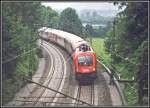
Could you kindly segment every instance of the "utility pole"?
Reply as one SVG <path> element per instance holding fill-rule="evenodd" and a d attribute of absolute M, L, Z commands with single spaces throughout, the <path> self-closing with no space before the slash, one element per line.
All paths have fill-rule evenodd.
<path fill-rule="evenodd" d="M 90 42 L 92 47 L 92 30 L 90 36 Z M 92 28 L 92 19 L 90 17 L 90 24 Z"/>
<path fill-rule="evenodd" d="M 32 38 L 30 37 L 34 34 L 32 34 L 33 30 L 32 32 L 33 28 L 31 28 L 31 33 L 30 34 L 32 35 L 28 36 L 28 45 L 29 49 L 28 47 L 29 53 L 28 57 L 29 55 L 29 67 L 28 65 L 29 70 L 29 74 L 27 75 L 29 75 L 29 79 L 33 80 L 32 79 L 32 55 L 31 46 L 32 48 L 31 44 L 32 40 L 31 42 Z M 33 16 L 28 17 L 30 18 L 31 24 L 34 24 L 32 23 L 33 19 Z M 31 25 L 31 27 L 32 27 L 32 26 Z"/>
<path fill-rule="evenodd" d="M 32 33 L 32 29 L 31 31 L 31 35 L 29 36 L 28 37 L 28 45 L 29 55 L 28 53 L 29 61 L 28 67 L 29 69 L 29 78 L 32 79 L 32 40 L 31 36 L 34 35 Z"/>
<path fill-rule="evenodd" d="M 116 23 L 114 18 L 113 25 L 113 33 L 112 42 L 113 46 L 112 50 L 115 50 L 114 44 L 115 42 L 114 43 L 115 40 L 115 35 L 116 35 L 115 31 L 116 33 L 115 29 L 115 25 Z"/>
<path fill-rule="evenodd" d="M 115 47 L 114 46 L 115 41 L 114 43 L 115 39 L 115 20 L 114 18 L 113 25 L 113 36 L 111 38 L 111 47 L 110 45 L 111 52 L 114 52 Z"/>
<path fill-rule="evenodd" d="M 111 48 L 111 52 L 112 52 L 116 51 L 115 50 L 114 44 L 115 42 L 114 43 L 115 39 L 115 22 L 116 24 L 115 19 L 114 17 L 113 26 L 113 34 L 112 39 L 111 43 L 112 41 Z M 110 81 L 110 85 L 113 84 L 114 71 L 113 69 L 112 71 Z M 112 68 L 114 69 L 113 63 L 114 64 L 115 63 L 113 58 L 112 63 Z M 112 53 L 113 55 L 114 57 L 114 54 Z"/>

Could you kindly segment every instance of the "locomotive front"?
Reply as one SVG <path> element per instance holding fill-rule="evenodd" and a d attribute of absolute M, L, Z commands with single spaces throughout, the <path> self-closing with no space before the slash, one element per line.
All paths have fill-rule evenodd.
<path fill-rule="evenodd" d="M 76 80 L 78 80 L 80 82 L 86 81 L 85 82 L 89 81 L 93 82 L 92 81 L 97 78 L 96 69 L 96 54 L 97 53 L 93 52 L 92 48 L 86 45 L 81 45 L 76 51 L 74 54 L 74 66 L 76 74 Z"/>

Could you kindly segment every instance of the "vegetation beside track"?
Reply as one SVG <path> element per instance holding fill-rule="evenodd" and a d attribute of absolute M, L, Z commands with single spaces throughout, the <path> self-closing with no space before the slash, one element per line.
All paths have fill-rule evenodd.
<path fill-rule="evenodd" d="M 27 83 L 23 81 L 23 77 L 30 77 L 29 74 L 29 58 L 27 56 L 23 56 L 19 58 L 18 58 L 15 69 L 13 70 L 15 71 L 12 75 L 11 77 L 7 78 L 7 80 L 5 79 L 3 79 L 2 86 L 2 95 L 3 99 L 2 97 L 3 104 L 5 104 L 11 100 L 14 96 L 16 92 L 19 92 L 17 91 L 21 89 L 19 88 L 21 88 Z M 36 70 L 38 66 L 39 61 L 39 57 L 37 56 L 36 51 L 33 51 L 32 59 L 31 64 L 32 62 L 32 66 L 30 70 L 32 73 L 33 75 Z M 4 68 L 6 67 L 2 67 Z M 6 68 L 8 68 L 7 66 Z M 2 69 L 4 70 L 6 69 Z"/>
<path fill-rule="evenodd" d="M 120 8 L 125 7 L 125 8 L 122 12 L 118 13 L 114 20 L 110 26 L 108 32 L 102 37 L 105 37 L 105 41 L 103 42 L 98 39 L 97 40 L 93 39 L 92 44 L 97 53 L 100 57 L 101 61 L 107 65 L 112 71 L 117 73 L 122 81 L 126 80 L 128 82 L 121 82 L 125 85 L 124 86 L 123 90 L 129 105 L 148 105 L 148 75 L 148 22 L 148 4 L 146 3 L 142 3 L 138 2 L 134 3 L 119 3 L 117 2 L 113 4 L 117 4 Z M 105 51 L 101 51 L 101 49 L 104 49 Z M 110 55 L 111 56 L 106 56 L 106 55 Z M 130 82 L 130 81 L 134 81 L 135 82 Z M 105 53 L 106 50 L 107 53 Z M 143 16 L 145 17 L 140 17 Z M 105 59 L 107 60 L 102 60 Z"/>
<path fill-rule="evenodd" d="M 136 83 L 124 83 L 124 93 L 127 99 L 129 105 L 146 105 L 149 103 L 143 101 L 144 96 L 148 97 L 148 46 L 148 8 L 148 2 L 127 2 L 129 3 L 121 2 L 114 2 L 115 6 L 117 4 L 120 9 L 124 7 L 126 8 L 123 11 L 119 12 L 114 19 L 113 24 L 108 24 L 108 26 L 104 29 L 100 27 L 94 30 L 91 25 L 87 25 L 84 27 L 80 24 L 82 23 L 75 10 L 71 8 L 64 9 L 60 15 L 49 7 L 42 6 L 40 2 L 3 2 L 2 5 L 2 63 L 2 79 L 3 83 L 2 90 L 3 90 L 2 99 L 3 99 L 2 104 L 8 102 L 15 93 L 23 84 L 21 77 L 24 76 L 31 77 L 33 73 L 30 71 L 34 71 L 37 67 L 38 61 L 39 56 L 41 55 L 39 50 L 37 51 L 33 50 L 36 46 L 37 35 L 36 31 L 39 27 L 44 26 L 64 30 L 76 34 L 85 38 L 88 36 L 94 37 L 97 33 L 98 35 L 102 34 L 103 39 L 93 38 L 92 45 L 97 53 L 99 59 L 110 68 L 116 72 L 120 75 L 121 79 L 130 80 L 136 79 Z M 15 57 L 24 53 L 26 54 L 18 58 Z M 10 62 L 4 62 L 8 60 Z M 25 52 L 31 51 L 28 53 Z"/>
<path fill-rule="evenodd" d="M 31 3 L 23 2 L 12 2 L 14 3 L 8 2 L 3 2 L 2 5 L 2 20 L 3 18 L 2 27 L 2 77 L 2 105 L 4 105 L 12 99 L 17 91 L 21 88 L 27 83 L 23 81 L 23 77 L 27 77 L 31 78 L 34 73 L 38 67 L 39 59 L 41 56 L 41 52 L 37 45 L 36 41 L 38 37 L 37 31 L 38 27 L 38 26 L 34 25 L 38 22 L 41 22 L 42 17 L 40 16 L 44 15 L 39 12 L 43 10 L 42 9 L 41 4 L 37 2 L 36 3 L 30 2 Z"/>
<path fill-rule="evenodd" d="M 106 53 L 106 48 L 104 43 L 105 39 L 106 38 L 101 38 L 95 37 L 97 38 L 92 38 L 92 46 L 97 55 L 98 60 L 99 59 L 107 66 L 111 69 L 112 69 L 112 61 L 111 54 L 107 52 Z M 126 98 L 129 105 L 133 105 L 138 102 L 138 92 L 137 85 L 135 84 L 126 84 L 123 86 L 125 86 L 123 90 L 123 92 Z M 127 79 L 129 74 L 127 73 L 129 73 L 127 69 L 123 69 L 124 64 L 118 64 L 114 66 L 119 70 L 115 72 L 121 76 L 123 77 L 121 78 Z M 89 41 L 90 39 L 91 38 L 86 39 Z"/>

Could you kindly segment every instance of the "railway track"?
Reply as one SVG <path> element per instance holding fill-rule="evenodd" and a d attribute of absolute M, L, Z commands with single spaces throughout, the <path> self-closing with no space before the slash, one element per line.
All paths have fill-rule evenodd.
<path fill-rule="evenodd" d="M 91 86 L 91 104 L 94 105 L 95 98 L 94 87 L 94 82 Z"/>
<path fill-rule="evenodd" d="M 55 59 L 51 56 L 55 56 L 51 53 L 53 55 L 50 55 L 52 63 L 50 64 L 52 64 L 51 67 L 51 68 L 47 77 L 45 80 L 46 80 L 44 84 L 42 85 L 48 86 L 48 85 L 52 79 L 53 75 L 55 71 L 54 72 L 55 68 L 53 65 L 55 61 Z M 33 104 L 33 106 L 37 104 L 41 97 L 43 97 L 44 91 L 45 93 L 46 88 L 42 88 L 42 91 L 41 91 L 39 96 L 38 96 Z M 48 49 L 48 48 L 43 46 L 44 49 L 48 51 L 48 53 L 50 53 Z"/>
<path fill-rule="evenodd" d="M 46 73 L 47 77 L 46 75 L 44 79 L 45 81 L 44 80 L 43 85 L 47 86 L 51 80 L 54 73 L 54 66 L 53 65 L 55 60 L 52 56 L 54 55 L 48 50 L 48 48 L 44 46 L 42 46 L 45 50 L 48 54 L 49 53 L 46 59 L 47 59 L 47 64 L 46 65 L 48 66 L 44 67 L 48 69 L 46 70 L 50 70 L 46 72 L 47 74 Z M 41 98 L 44 92 L 45 92 L 46 88 L 39 88 L 38 86 L 30 93 L 30 97 L 26 97 L 25 101 L 27 101 L 27 104 L 26 102 L 22 105 L 30 105 L 31 104 L 32 106 L 36 104 L 37 104 L 38 100 L 39 102 L 40 96 Z M 29 104 L 28 100 L 29 101 L 32 103 Z M 47 65 L 49 63 L 52 65 Z"/>
<path fill-rule="evenodd" d="M 54 49 L 58 52 L 62 59 L 62 64 L 64 64 L 63 69 L 64 71 L 61 72 L 60 77 L 60 83 L 58 85 L 58 89 L 57 89 L 60 93 L 63 87 L 66 74 L 66 68 L 65 64 L 66 66 L 65 60 L 63 56 L 60 51 L 53 46 Z M 54 106 L 58 99 L 57 97 L 59 97 L 59 93 L 56 93 L 53 99 L 51 106 Z M 50 105 L 50 104 L 49 103 L 49 105 Z"/>
<path fill-rule="evenodd" d="M 94 106 L 95 102 L 94 103 L 95 99 L 95 95 L 94 91 L 95 93 L 94 83 L 90 84 L 92 85 L 88 85 L 84 86 L 80 85 L 78 86 L 76 98 L 80 100 L 84 100 L 86 102 Z M 74 104 L 75 107 L 86 106 L 84 104 L 78 101 L 77 100 Z"/>
<path fill-rule="evenodd" d="M 99 75 L 99 80 L 95 81 L 92 85 L 79 85 L 76 81 L 72 81 L 75 83 L 71 83 L 74 85 L 69 85 L 70 80 L 68 80 L 68 84 L 63 84 L 65 83 L 66 73 L 66 62 L 61 52 L 53 45 L 47 42 L 43 42 L 43 44 L 42 46 L 47 53 L 48 53 L 48 58 L 46 59 L 49 59 L 51 66 L 47 67 L 47 70 L 49 70 L 46 75 L 45 77 L 45 81 L 41 84 L 43 85 L 51 88 L 57 90 L 57 91 L 66 93 L 66 89 L 70 92 L 71 95 L 69 96 L 72 96 L 77 99 L 80 100 L 85 101 L 83 102 L 79 101 L 70 99 L 65 97 L 65 98 L 61 95 L 60 97 L 60 94 L 42 87 L 38 87 L 33 91 L 31 93 L 26 99 L 22 100 L 21 100 L 24 106 L 61 106 L 66 103 L 67 106 L 71 106 L 78 107 L 86 106 L 89 105 L 85 103 L 88 103 L 94 106 L 101 105 L 110 105 L 111 103 L 109 93 L 109 89 L 106 89 L 107 83 L 102 83 L 101 80 L 108 80 L 106 79 L 108 78 L 104 79 L 102 73 L 104 73 L 100 68 L 98 69 Z M 68 76 L 70 76 L 69 71 L 71 70 L 68 70 Z M 68 88 L 64 88 L 63 87 L 65 86 L 64 85 Z M 73 76 L 74 76 L 74 74 L 70 74 Z M 73 80 L 74 80 L 74 78 L 70 78 Z M 65 56 L 68 54 L 64 54 Z M 71 86 L 71 90 L 70 88 Z"/>
<path fill-rule="evenodd" d="M 44 42 L 42 47 L 49 53 L 49 57 L 51 61 L 51 66 L 49 70 L 49 72 L 46 78 L 45 77 L 45 82 L 42 84 L 49 87 L 54 87 L 54 83 L 55 84 L 55 88 L 53 89 L 60 91 L 61 91 L 64 84 L 64 81 L 62 81 L 66 79 L 64 79 L 66 74 L 65 58 L 64 60 L 63 56 L 59 50 L 52 45 L 48 44 L 50 43 Z M 56 105 L 54 104 L 57 100 L 57 97 L 60 95 L 57 93 L 55 93 L 51 91 L 41 87 L 41 88 L 38 89 L 33 92 L 32 93 L 29 98 L 28 98 L 24 101 L 27 101 L 22 105 L 33 106 L 52 106 Z M 44 104 L 41 102 L 43 102 L 46 101 L 51 102 L 49 103 Z M 59 54 L 59 57 L 56 58 L 56 54 L 57 52 L 57 57 Z M 44 97 L 50 97 L 48 98 L 42 98 Z M 57 80 L 57 81 L 54 80 L 58 79 Z M 49 49 L 54 49 L 52 50 Z M 55 54 L 52 53 L 54 53 L 55 51 Z M 60 78 L 57 78 L 58 77 Z"/>
<path fill-rule="evenodd" d="M 54 49 L 59 56 L 59 59 L 56 55 L 55 53 L 54 58 L 56 58 L 57 63 L 56 61 L 54 65 L 55 67 L 55 72 L 52 79 L 47 86 L 55 89 L 56 90 L 61 91 L 62 88 L 64 83 L 62 82 L 64 82 L 63 79 L 64 81 L 63 77 L 65 77 L 66 69 L 66 67 L 64 61 L 65 61 L 60 51 L 55 48 L 54 46 L 47 43 L 46 42 L 47 46 L 49 46 Z M 52 103 L 48 103 L 44 105 L 47 106 L 56 105 L 53 103 L 57 101 L 57 98 L 54 96 L 58 96 L 60 95 L 55 92 L 50 91 L 46 89 L 42 96 L 44 97 L 48 96 L 52 96 L 54 98 L 48 98 L 44 99 L 42 98 L 39 100 L 44 101 L 48 101 Z M 60 78 L 57 78 L 58 77 Z M 57 85 L 54 85 L 55 84 Z"/>

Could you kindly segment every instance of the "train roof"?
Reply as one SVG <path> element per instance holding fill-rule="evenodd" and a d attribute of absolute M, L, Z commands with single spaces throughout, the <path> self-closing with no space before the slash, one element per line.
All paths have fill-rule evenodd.
<path fill-rule="evenodd" d="M 73 47 L 77 47 L 82 44 L 86 44 L 88 45 L 90 44 L 83 39 L 78 36 L 64 31 L 50 28 L 49 28 L 44 31 L 46 32 L 50 32 L 55 34 L 59 36 L 60 37 L 64 38 L 74 45 Z"/>
<path fill-rule="evenodd" d="M 43 31 L 47 29 L 47 27 L 42 27 L 38 29 L 38 33 L 39 32 Z"/>

